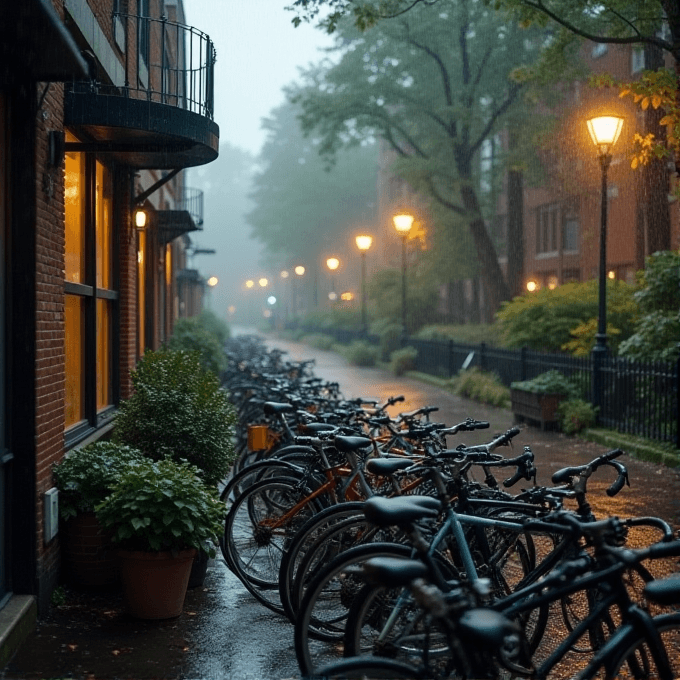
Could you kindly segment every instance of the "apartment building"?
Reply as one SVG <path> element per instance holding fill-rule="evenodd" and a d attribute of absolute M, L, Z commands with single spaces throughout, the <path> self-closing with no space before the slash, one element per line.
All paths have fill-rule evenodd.
<path fill-rule="evenodd" d="M 193 310 L 203 282 L 199 278 L 189 289 L 181 284 L 191 232 L 202 226 L 202 196 L 184 185 L 182 169 L 211 162 L 218 154 L 219 129 L 213 118 L 214 46 L 207 35 L 185 24 L 182 0 L 25 0 L 7 5 L 0 20 L 0 357 L 0 605 L 7 630 L 22 630 L 48 602 L 59 575 L 60 539 L 54 509 L 52 467 L 68 450 L 108 434 L 118 402 L 131 393 L 129 373 L 146 348 L 157 348 L 172 331 L 173 324 L 189 303 L 181 297 L 189 290 Z"/>

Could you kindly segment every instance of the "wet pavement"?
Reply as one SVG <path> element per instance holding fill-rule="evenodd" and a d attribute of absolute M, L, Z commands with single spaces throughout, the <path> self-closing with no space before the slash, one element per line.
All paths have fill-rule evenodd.
<path fill-rule="evenodd" d="M 211 562 L 204 585 L 188 592 L 183 614 L 177 619 L 163 622 L 136 621 L 127 615 L 119 592 L 91 594 L 67 588 L 64 605 L 52 608 L 0 676 L 0 680 L 49 680 L 69 678 L 75 680 L 275 680 L 299 677 L 293 646 L 293 627 L 284 619 L 257 603 L 219 558 Z M 407 400 L 391 410 L 395 413 L 433 404 L 441 409 L 431 417 L 450 426 L 468 417 L 490 420 L 491 429 L 448 439 L 450 447 L 462 442 L 470 444 L 488 441 L 490 433 L 502 432 L 513 424 L 509 410 L 482 406 L 413 379 L 397 377 L 383 370 L 351 368 L 339 355 L 272 338 L 267 343 L 288 351 L 290 359 L 316 358 L 315 374 L 325 380 L 338 381 L 345 396 L 381 399 L 403 393 Z M 680 476 L 677 471 L 624 456 L 621 460 L 628 466 L 631 484 L 612 500 L 603 491 L 614 479 L 592 479 L 589 487 L 595 515 L 657 515 L 678 526 L 680 511 Z M 539 483 L 549 483 L 552 472 L 564 466 L 583 464 L 605 451 L 604 447 L 553 432 L 545 432 L 526 426 L 516 440 L 516 451 L 529 444 L 535 452 Z"/>

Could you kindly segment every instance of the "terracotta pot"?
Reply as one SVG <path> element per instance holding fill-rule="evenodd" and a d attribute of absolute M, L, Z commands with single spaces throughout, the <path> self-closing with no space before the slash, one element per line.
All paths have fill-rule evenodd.
<path fill-rule="evenodd" d="M 94 588 L 110 587 L 118 584 L 120 580 L 120 574 L 115 552 L 111 547 L 111 533 L 102 528 L 94 513 L 82 513 L 65 521 L 62 539 L 62 561 L 65 578 L 71 583 L 79 587 Z"/>
<path fill-rule="evenodd" d="M 191 548 L 174 555 L 170 552 L 118 551 L 124 597 L 128 612 L 134 617 L 144 619 L 164 619 L 178 617 L 182 612 L 190 574 L 196 550 Z"/>

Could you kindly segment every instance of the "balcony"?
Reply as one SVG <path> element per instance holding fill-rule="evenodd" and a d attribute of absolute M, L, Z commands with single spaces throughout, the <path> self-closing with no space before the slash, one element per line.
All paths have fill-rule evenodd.
<path fill-rule="evenodd" d="M 203 192 L 198 189 L 184 187 L 183 195 L 174 210 L 163 210 L 156 213 L 158 227 L 159 241 L 163 244 L 168 243 L 179 236 L 193 231 L 202 230 L 203 220 Z"/>
<path fill-rule="evenodd" d="M 114 14 L 112 20 L 114 42 L 124 75 L 124 84 L 103 83 L 96 76 L 88 81 L 75 81 L 67 85 L 65 97 L 65 124 L 84 141 L 67 145 L 69 149 L 112 154 L 119 163 L 138 169 L 172 169 L 196 166 L 211 162 L 218 156 L 219 129 L 213 118 L 215 48 L 209 37 L 195 28 L 167 20 L 132 15 Z"/>

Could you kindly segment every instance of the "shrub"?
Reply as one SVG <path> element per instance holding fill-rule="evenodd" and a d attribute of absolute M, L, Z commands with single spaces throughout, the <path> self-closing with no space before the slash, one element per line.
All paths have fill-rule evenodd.
<path fill-rule="evenodd" d="M 216 490 L 206 486 L 199 477 L 199 470 L 185 461 L 179 462 L 167 459 L 155 462 L 147 459 L 143 463 L 124 472 L 111 494 L 96 509 L 97 517 L 104 527 L 113 530 L 113 539 L 126 549 L 149 551 L 180 550 L 188 548 L 205 549 L 206 541 L 216 543 L 224 528 L 225 505 L 220 501 Z"/>
<path fill-rule="evenodd" d="M 394 351 L 390 356 L 390 368 L 398 377 L 409 371 L 415 369 L 417 355 L 418 353 L 416 349 L 410 346 Z"/>
<path fill-rule="evenodd" d="M 383 325 L 378 334 L 380 339 L 380 357 L 382 361 L 389 361 L 393 352 L 397 351 L 401 346 L 403 334 L 401 325 L 392 323 L 388 323 Z"/>
<path fill-rule="evenodd" d="M 235 413 L 215 375 L 201 366 L 198 352 L 177 351 L 164 348 L 157 351 L 147 351 L 132 374 L 134 394 L 121 404 L 116 418 L 113 436 L 115 441 L 135 447 L 154 460 L 169 457 L 177 461 L 184 459 L 197 466 L 207 484 L 216 486 L 227 474 L 235 455 L 232 441 L 235 419 Z"/>
<path fill-rule="evenodd" d="M 59 515 L 65 520 L 84 512 L 93 512 L 96 505 L 102 501 L 109 494 L 121 475 L 127 468 L 144 460 L 144 456 L 140 451 L 128 446 L 107 441 L 98 441 L 70 452 L 65 458 L 54 466 L 53 471 L 56 486 L 59 490 Z"/>
<path fill-rule="evenodd" d="M 596 423 L 596 410 L 591 404 L 581 399 L 576 398 L 564 400 L 557 406 L 557 412 L 561 430 L 567 434 L 577 434 L 586 428 L 591 427 Z"/>
<path fill-rule="evenodd" d="M 483 403 L 499 407 L 508 407 L 510 403 L 510 390 L 503 385 L 496 374 L 483 371 L 476 366 L 462 371 L 449 382 L 455 394 Z"/>
<path fill-rule="evenodd" d="M 203 368 L 211 371 L 218 376 L 225 370 L 227 363 L 226 355 L 218 336 L 206 329 L 198 318 L 187 318 L 177 320 L 174 327 L 173 334 L 166 344 L 169 349 L 174 350 L 197 351 L 200 356 L 200 361 Z"/>
<path fill-rule="evenodd" d="M 455 342 L 465 344 L 481 344 L 482 342 L 496 346 L 502 345 L 502 328 L 500 323 L 494 324 L 438 324 L 425 326 L 417 332 L 416 337 L 425 340 L 452 340 Z"/>
<path fill-rule="evenodd" d="M 558 371 L 553 369 L 543 373 L 530 380 L 522 381 L 518 381 L 511 383 L 511 388 L 539 394 L 558 394 L 565 395 L 570 398 L 575 398 L 579 397 L 578 390 L 574 383 L 564 375 Z"/>
<path fill-rule="evenodd" d="M 378 349 L 374 347 L 370 344 L 364 341 L 354 341 L 343 349 L 343 353 L 350 364 L 361 367 L 370 367 L 375 366 L 378 359 L 379 353 Z"/>
<path fill-rule="evenodd" d="M 223 346 L 230 336 L 230 329 L 227 323 L 210 310 L 203 310 L 197 319 L 201 326 L 216 337 L 221 346 Z"/>
<path fill-rule="evenodd" d="M 335 342 L 334 338 L 332 336 L 320 333 L 312 334 L 303 337 L 303 341 L 313 347 L 323 350 L 331 350 Z"/>

